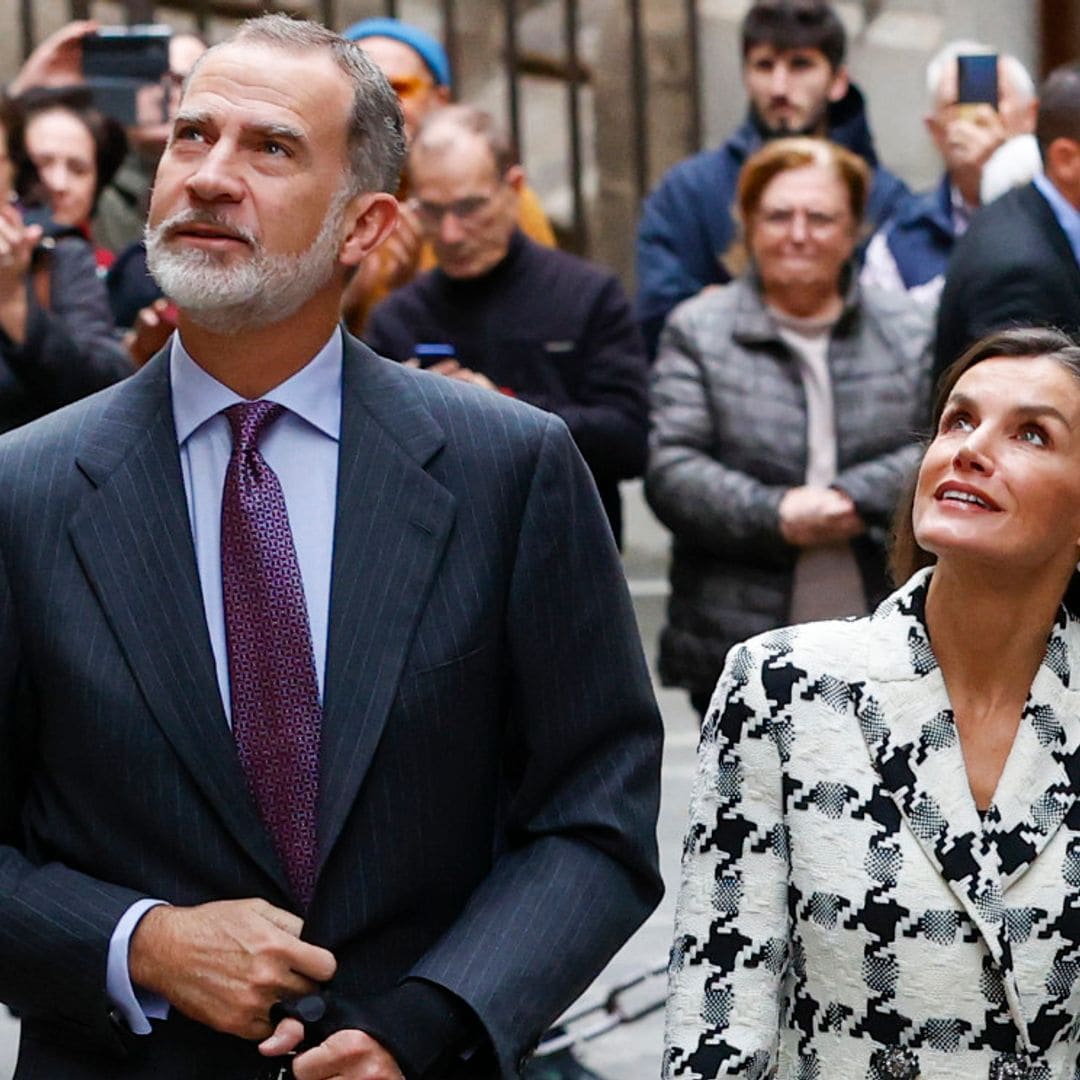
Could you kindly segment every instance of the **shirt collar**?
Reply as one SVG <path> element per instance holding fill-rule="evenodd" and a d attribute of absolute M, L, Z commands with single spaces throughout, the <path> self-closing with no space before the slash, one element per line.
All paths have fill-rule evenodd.
<path fill-rule="evenodd" d="M 958 237 L 964 234 L 969 226 L 974 212 L 977 208 L 967 203 L 957 186 L 950 183 L 950 210 L 954 236 Z"/>
<path fill-rule="evenodd" d="M 263 395 L 263 399 L 278 403 L 336 441 L 340 438 L 343 343 L 340 328 L 336 328 L 330 338 L 308 363 L 295 374 Z M 170 354 L 170 380 L 177 441 L 181 445 L 209 419 L 227 407 L 246 400 L 201 368 L 183 346 L 180 333 L 173 336 Z"/>
<path fill-rule="evenodd" d="M 1073 250 L 1080 256 L 1080 211 L 1066 199 L 1047 176 L 1040 174 L 1033 178 L 1032 183 L 1046 200 L 1059 224 L 1066 235 Z"/>

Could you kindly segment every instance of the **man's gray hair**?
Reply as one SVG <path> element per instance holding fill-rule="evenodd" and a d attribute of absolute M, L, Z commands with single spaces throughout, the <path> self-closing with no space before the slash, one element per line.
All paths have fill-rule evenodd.
<path fill-rule="evenodd" d="M 193 67 L 189 80 L 212 52 L 232 44 L 255 44 L 292 53 L 327 50 L 336 64 L 353 85 L 353 101 L 347 127 L 347 142 L 349 154 L 349 187 L 351 196 L 367 191 L 397 192 L 405 151 L 402 114 L 397 97 L 380 69 L 360 48 L 318 23 L 292 19 L 282 14 L 269 14 L 245 21 L 232 36 L 204 53 Z"/>
<path fill-rule="evenodd" d="M 425 118 L 416 132 L 410 152 L 410 156 L 432 151 L 440 152 L 453 145 L 462 132 L 478 136 L 484 141 L 492 155 L 497 175 L 501 177 L 519 160 L 513 141 L 506 129 L 488 112 L 475 106 L 460 104 L 453 104 L 435 110 Z"/>
<path fill-rule="evenodd" d="M 928 62 L 926 70 L 926 86 L 932 107 L 936 107 L 940 88 L 947 72 L 956 73 L 956 61 L 959 56 L 996 54 L 996 50 L 990 46 L 973 40 L 962 39 L 952 41 L 943 46 Z M 1033 78 L 1025 66 L 1017 57 L 1007 54 L 1000 54 L 999 63 L 1005 71 L 1020 102 L 1024 105 L 1036 98 L 1036 88 Z"/>

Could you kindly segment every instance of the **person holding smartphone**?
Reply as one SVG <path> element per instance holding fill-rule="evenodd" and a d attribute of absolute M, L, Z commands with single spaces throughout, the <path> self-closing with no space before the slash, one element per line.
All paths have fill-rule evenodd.
<path fill-rule="evenodd" d="M 75 227 L 57 222 L 50 212 L 24 142 L 25 120 L 15 103 L 0 100 L 0 431 L 8 431 L 124 378 L 134 368 L 115 337 L 103 284 L 97 279 L 93 251 Z"/>
<path fill-rule="evenodd" d="M 1054 70 L 1040 88 L 1035 132 L 1046 171 L 1026 185 L 1010 191 L 979 212 L 953 253 L 940 300 L 934 372 L 939 375 L 970 343 L 988 332 L 1006 327 L 1048 325 L 1074 333 L 1080 330 L 1080 64 L 1069 64 Z"/>
<path fill-rule="evenodd" d="M 861 279 L 863 284 L 893 291 L 906 290 L 935 304 L 940 294 L 948 261 L 957 240 L 963 235 L 980 205 L 983 170 L 991 158 L 1007 141 L 1034 131 L 1037 104 L 1033 79 L 1015 56 L 995 54 L 991 48 L 972 41 L 953 41 L 940 50 L 927 65 L 927 89 L 932 108 L 923 120 L 945 167 L 942 178 L 933 189 L 907 197 L 892 219 L 875 234 L 868 247 Z"/>

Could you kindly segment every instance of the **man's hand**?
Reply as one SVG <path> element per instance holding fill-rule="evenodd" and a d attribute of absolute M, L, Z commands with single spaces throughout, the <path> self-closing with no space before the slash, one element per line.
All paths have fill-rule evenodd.
<path fill-rule="evenodd" d="M 2 205 L 0 209 L 0 327 L 14 345 L 20 345 L 25 341 L 29 311 L 26 284 L 26 279 L 31 267 L 34 249 L 43 234 L 41 226 L 25 226 L 19 213 L 13 205 Z"/>
<path fill-rule="evenodd" d="M 1000 116 L 992 106 L 983 104 L 956 106 L 953 114 L 944 124 L 944 157 L 953 182 L 959 185 L 965 197 L 971 200 L 973 192 L 976 196 L 983 166 L 1006 139 L 1006 132 Z"/>
<path fill-rule="evenodd" d="M 258 898 L 210 903 L 193 907 L 154 907 L 141 919 L 132 937 L 129 954 L 129 970 L 133 984 L 163 995 L 179 1012 L 218 1031 L 252 1040 L 265 1039 L 274 1031 L 269 1019 L 269 1008 L 279 1000 L 312 994 L 335 974 L 336 962 L 330 951 L 299 941 L 303 920 Z"/>
<path fill-rule="evenodd" d="M 25 226 L 17 208 L 11 205 L 2 205 L 0 209 L 0 301 L 23 291 L 25 279 L 30 267 L 34 249 L 43 234 L 41 226 Z"/>
<path fill-rule="evenodd" d="M 364 1032 L 353 1029 L 347 1029 L 335 1033 L 318 1046 L 299 1055 L 293 1062 L 293 1070 L 296 1080 L 403 1080 L 403 1075 L 390 1053 L 376 1040 Z M 258 1050 L 267 1057 L 277 1057 L 291 1052 L 303 1041 L 304 1029 L 298 1020 L 286 1019 L 280 1023 L 272 1036 L 261 1043 Z"/>
<path fill-rule="evenodd" d="M 467 382 L 482 388 L 498 392 L 499 388 L 492 380 L 485 375 L 463 366 L 456 359 L 445 359 L 429 366 L 426 370 L 438 374 L 461 381 Z M 417 368 L 421 366 L 419 360 L 411 358 L 405 361 L 405 365 Z"/>
<path fill-rule="evenodd" d="M 8 91 L 11 96 L 16 96 L 30 88 L 40 86 L 48 87 L 82 83 L 84 79 L 82 69 L 82 43 L 84 38 L 98 29 L 98 23 L 90 20 L 77 20 L 69 23 L 46 38 L 32 52 L 10 85 Z"/>
<path fill-rule="evenodd" d="M 170 301 L 162 297 L 138 311 L 133 327 L 125 333 L 123 343 L 136 366 L 142 366 L 163 347 L 176 325 L 176 306 Z"/>
<path fill-rule="evenodd" d="M 410 282 L 417 272 L 422 241 L 421 228 L 415 211 L 408 202 L 399 201 L 399 211 L 395 227 L 377 250 L 384 281 L 388 289 L 392 290 Z"/>
<path fill-rule="evenodd" d="M 790 488 L 780 501 L 779 508 L 781 534 L 788 543 L 800 547 L 814 546 L 845 541 L 861 534 L 866 527 L 850 497 L 836 489 L 806 486 Z"/>

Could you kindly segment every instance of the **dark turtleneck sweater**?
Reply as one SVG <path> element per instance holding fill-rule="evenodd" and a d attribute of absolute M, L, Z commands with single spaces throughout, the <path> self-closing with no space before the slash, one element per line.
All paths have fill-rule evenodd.
<path fill-rule="evenodd" d="M 515 231 L 505 257 L 487 273 L 471 279 L 453 279 L 438 269 L 425 273 L 387 298 L 373 312 L 365 339 L 375 351 L 400 362 L 414 356 L 418 344 L 452 344 L 459 364 L 484 374 L 506 392 L 564 419 L 594 476 L 617 540 L 622 525 L 617 481 L 639 475 L 645 464 L 647 429 L 647 368 L 643 346 L 624 292 L 613 274 L 574 256 L 538 245 Z"/>

